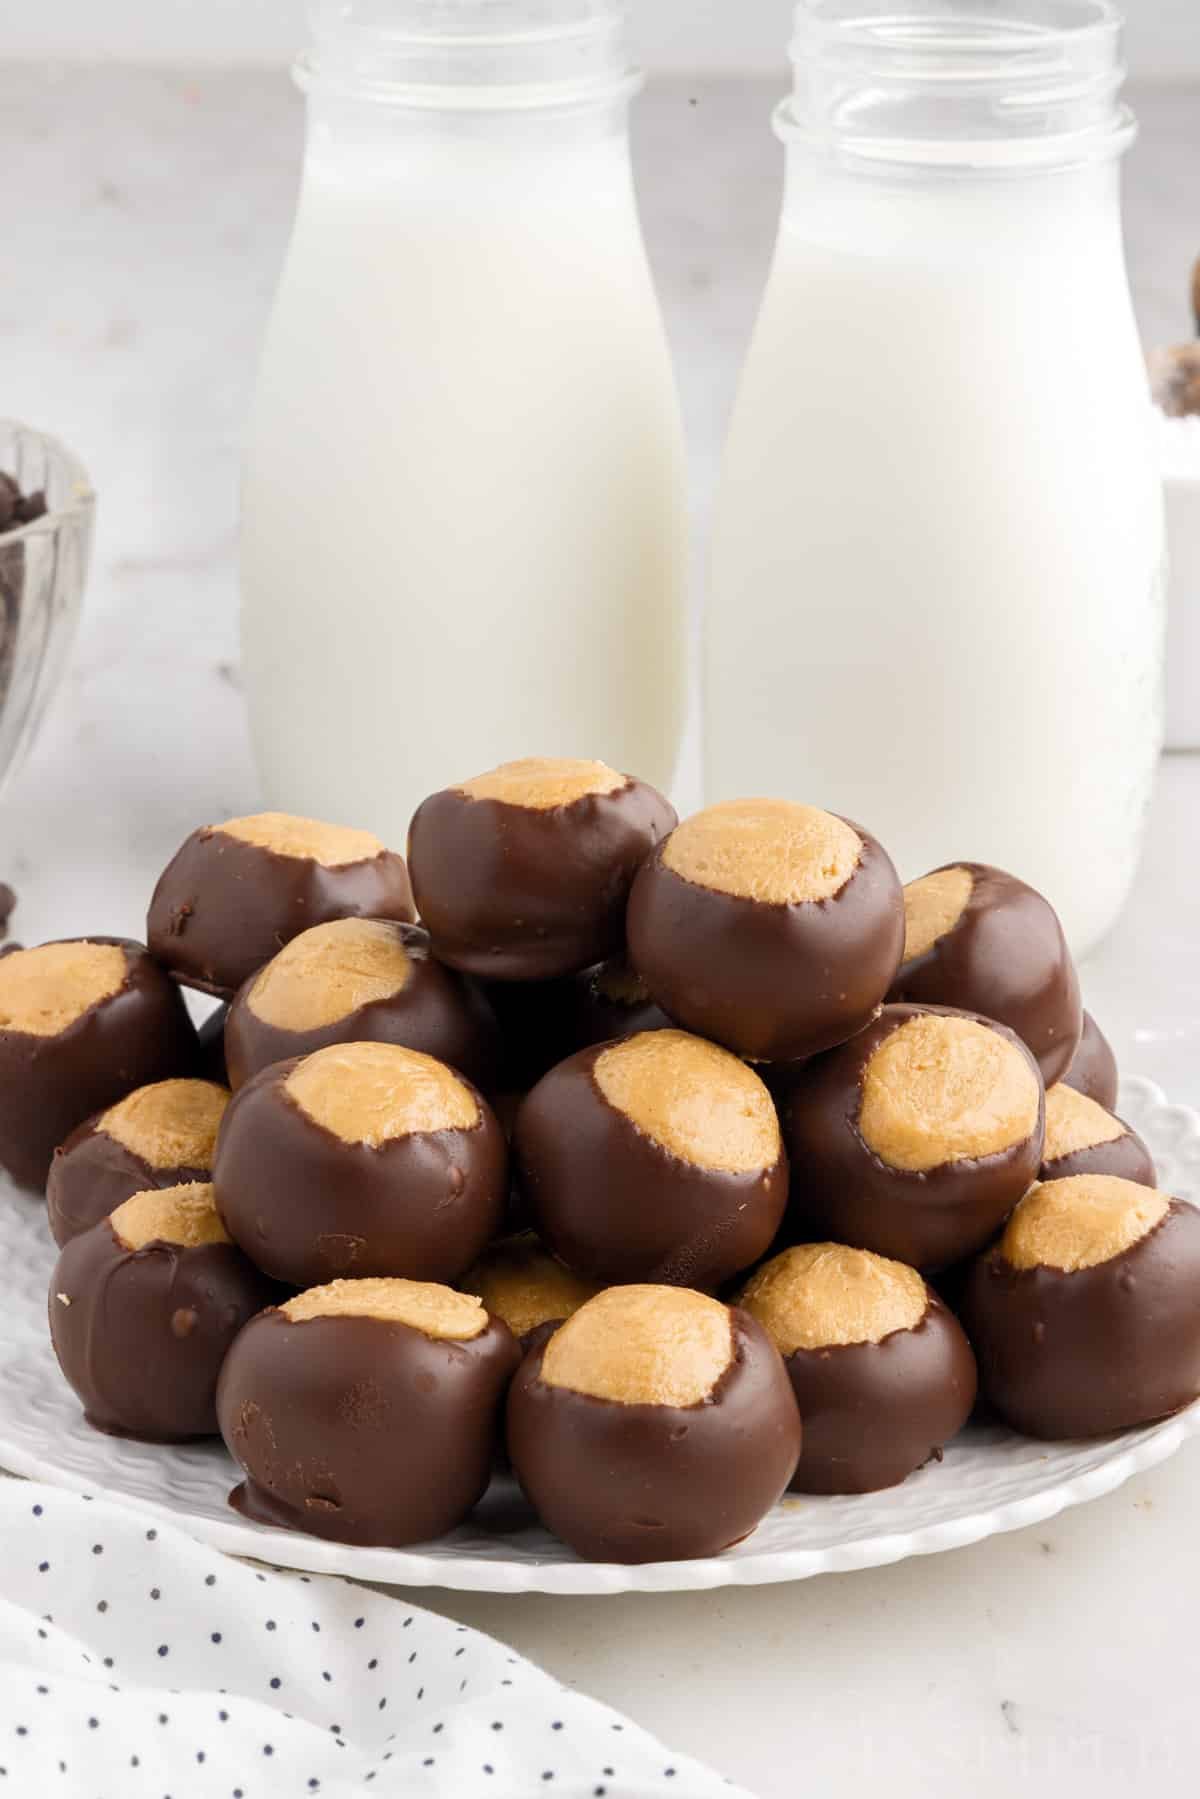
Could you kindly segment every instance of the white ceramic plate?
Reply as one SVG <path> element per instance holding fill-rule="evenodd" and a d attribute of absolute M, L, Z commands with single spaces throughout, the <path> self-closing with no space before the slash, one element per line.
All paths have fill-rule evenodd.
<path fill-rule="evenodd" d="M 498 1483 L 470 1524 L 435 1544 L 408 1550 L 356 1548 L 246 1523 L 226 1506 L 234 1466 L 219 1443 L 164 1449 L 112 1439 L 89 1429 L 59 1372 L 45 1330 L 46 1295 L 55 1254 L 41 1207 L 10 1190 L 0 1190 L 0 1265 L 6 1269 L 9 1295 L 0 1312 L 0 1465 L 13 1472 L 118 1501 L 172 1521 L 224 1551 L 296 1568 L 397 1584 L 511 1592 L 606 1593 L 629 1590 L 658 1591 L 766 1583 L 882 1564 L 959 1546 L 1031 1524 L 1107 1492 L 1173 1453 L 1200 1425 L 1200 1402 L 1170 1421 L 1110 1439 L 1049 1445 L 1022 1439 L 998 1427 L 972 1427 L 950 1446 L 941 1465 L 930 1465 L 890 1492 L 855 1498 L 786 1497 L 748 1540 L 717 1558 L 629 1567 L 584 1563 L 529 1520 L 510 1483 Z M 1163 1190 L 1200 1202 L 1200 1113 L 1170 1104 L 1153 1084 L 1135 1079 L 1122 1086 L 1120 1113 L 1144 1136 L 1157 1162 Z"/>

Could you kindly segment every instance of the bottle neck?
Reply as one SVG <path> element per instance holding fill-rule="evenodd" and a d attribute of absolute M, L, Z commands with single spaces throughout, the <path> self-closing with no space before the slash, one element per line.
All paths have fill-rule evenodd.
<path fill-rule="evenodd" d="M 791 52 L 795 68 L 795 90 L 776 112 L 776 128 L 786 143 L 847 170 L 876 175 L 999 178 L 1063 171 L 1116 158 L 1135 133 L 1132 116 L 1118 98 L 1124 72 L 1119 55 L 1121 20 L 1111 0 L 1009 0 L 1001 11 L 992 0 L 800 0 Z"/>
<path fill-rule="evenodd" d="M 625 0 L 311 0 L 312 47 L 297 62 L 296 78 L 313 100 L 328 105 L 357 101 L 399 110 L 461 114 L 560 114 L 622 107 L 641 82 L 627 42 L 628 6 Z"/>

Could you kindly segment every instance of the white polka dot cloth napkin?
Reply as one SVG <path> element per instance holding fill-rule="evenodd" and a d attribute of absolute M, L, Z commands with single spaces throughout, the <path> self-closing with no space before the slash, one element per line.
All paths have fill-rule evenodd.
<path fill-rule="evenodd" d="M 130 1511 L 40 1485 L 3 1479 L 0 1489 L 0 1799 L 57 1799 L 347 1799 L 347 1795 L 441 1799 L 737 1799 L 735 1789 L 701 1766 L 671 1754 L 635 1725 L 558 1683 L 490 1638 L 407 1604 L 336 1579 L 254 1569 Z"/>

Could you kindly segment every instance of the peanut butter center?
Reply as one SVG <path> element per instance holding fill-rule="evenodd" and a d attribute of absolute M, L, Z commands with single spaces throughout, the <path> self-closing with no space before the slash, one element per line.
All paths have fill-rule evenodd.
<path fill-rule="evenodd" d="M 971 897 L 974 883 L 971 873 L 963 867 L 950 867 L 927 875 L 906 885 L 903 891 L 906 925 L 903 963 L 907 963 L 925 954 L 957 925 Z"/>
<path fill-rule="evenodd" d="M 171 1079 L 137 1089 L 101 1116 L 96 1127 L 150 1167 L 163 1169 L 180 1168 L 210 1169 L 219 1126 L 230 1098 L 228 1090 L 216 1084 L 199 1080 Z"/>
<path fill-rule="evenodd" d="M 748 799 L 718 803 L 682 822 L 665 840 L 661 858 L 666 867 L 691 884 L 736 897 L 781 905 L 831 899 L 845 886 L 860 861 L 863 845 L 856 832 L 841 819 L 817 808 L 777 799 Z"/>
<path fill-rule="evenodd" d="M 746 1173 L 770 1168 L 778 1162 L 782 1147 L 778 1118 L 768 1090 L 758 1076 L 734 1055 L 700 1038 L 675 1030 L 641 1032 L 603 1049 L 594 1063 L 593 1078 L 604 1099 L 661 1148 L 693 1166 L 731 1173 Z"/>
<path fill-rule="evenodd" d="M 489 1318 L 479 1298 L 439 1284 L 397 1278 L 370 1278 L 338 1281 L 305 1291 L 286 1302 L 279 1308 L 292 1324 L 328 1317 L 358 1317 L 405 1325 L 431 1338 L 448 1341 L 472 1341 L 484 1332 Z"/>
<path fill-rule="evenodd" d="M 1164 1219 L 1170 1204 L 1169 1197 L 1151 1188 L 1112 1176 L 1084 1175 L 1050 1181 L 1033 1187 L 1014 1209 L 1001 1241 L 1001 1256 L 1015 1269 L 1026 1270 L 1041 1266 L 1071 1273 L 1102 1264 L 1132 1248 Z"/>
<path fill-rule="evenodd" d="M 38 1037 L 53 1037 L 65 1031 L 91 1008 L 116 995 L 126 984 L 130 967 L 124 950 L 118 946 L 81 941 L 49 944 L 0 957 L 0 1027 Z"/>
<path fill-rule="evenodd" d="M 1018 1145 L 1037 1129 L 1041 1089 L 1032 1065 L 1018 1047 L 983 1024 L 967 1018 L 924 1013 L 911 1018 L 888 1035 L 870 1057 L 863 1075 L 858 1128 L 865 1143 L 879 1158 L 900 1171 L 925 1172 L 951 1161 L 987 1157 Z"/>
<path fill-rule="evenodd" d="M 420 1052 L 385 1043 L 363 1042 L 332 1046 L 316 1051 L 298 1064 L 284 1082 L 284 1091 L 307 1117 L 348 1144 L 364 1144 L 375 1149 L 387 1142 L 412 1135 L 475 1127 L 480 1121 L 479 1106 L 472 1092 L 446 1065 Z"/>
<path fill-rule="evenodd" d="M 206 1183 L 191 1183 L 168 1188 L 143 1191 L 130 1197 L 111 1214 L 109 1222 L 118 1239 L 126 1250 L 134 1251 L 156 1241 L 187 1248 L 231 1242 L 216 1209 L 213 1186 Z"/>
<path fill-rule="evenodd" d="M 928 1310 L 929 1292 L 915 1269 L 867 1251 L 831 1243 L 815 1243 L 789 1248 L 758 1269 L 747 1283 L 738 1303 L 761 1323 L 782 1353 L 865 1343 L 878 1343 L 895 1331 L 916 1329 Z"/>
<path fill-rule="evenodd" d="M 628 785 L 627 777 L 600 761 L 536 758 L 528 758 L 507 763 L 461 784 L 456 790 L 471 799 L 496 801 L 526 810 L 547 811 L 572 804 L 585 797 L 610 795 Z"/>
<path fill-rule="evenodd" d="M 616 1403 L 687 1407 L 708 1399 L 733 1359 L 733 1342 L 729 1310 L 717 1301 L 689 1289 L 648 1285 L 630 1285 L 605 1289 L 577 1310 L 550 1339 L 542 1360 L 541 1377 L 547 1384 Z"/>
<path fill-rule="evenodd" d="M 1122 1123 L 1095 1101 L 1072 1088 L 1059 1083 L 1046 1092 L 1046 1132 L 1043 1160 L 1047 1162 L 1105 1143 L 1113 1142 L 1125 1134 Z"/>
<path fill-rule="evenodd" d="M 307 1031 L 335 1024 L 367 1004 L 394 997 L 405 988 L 413 967 L 400 928 L 388 921 L 350 918 L 316 925 L 294 938 L 261 970 L 251 986 L 247 1000 L 250 1012 L 264 1023 L 288 1031 Z"/>
<path fill-rule="evenodd" d="M 464 1291 L 479 1295 L 488 1312 L 502 1319 L 518 1338 L 549 1320 L 566 1319 L 602 1289 L 597 1283 L 585 1280 L 568 1271 L 544 1249 L 533 1233 L 524 1233 L 493 1244 L 459 1283 Z"/>
<path fill-rule="evenodd" d="M 373 859 L 385 851 L 382 841 L 370 832 L 277 812 L 267 812 L 228 820 L 221 825 L 210 827 L 211 831 L 289 858 L 311 860 L 325 867 L 335 868 Z"/>

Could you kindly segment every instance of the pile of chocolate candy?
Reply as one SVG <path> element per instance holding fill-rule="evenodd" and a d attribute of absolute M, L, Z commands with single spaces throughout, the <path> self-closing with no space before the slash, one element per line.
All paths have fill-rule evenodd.
<path fill-rule="evenodd" d="M 528 760 L 433 794 L 412 819 L 406 862 L 366 832 L 273 813 L 195 831 L 158 880 L 143 944 L 98 937 L 25 949 L 0 959 L 0 1162 L 21 1185 L 44 1188 L 60 1257 L 50 1286 L 50 1330 L 62 1369 L 96 1428 L 158 1442 L 220 1433 L 245 1476 L 230 1499 L 251 1518 L 353 1543 L 406 1545 L 458 1526 L 507 1459 L 535 1515 L 583 1557 L 625 1562 L 711 1555 L 745 1537 L 783 1493 L 858 1494 L 895 1484 L 935 1457 L 982 1401 L 1015 1430 L 1046 1439 L 1114 1432 L 1168 1415 L 1200 1395 L 1200 1211 L 1159 1192 L 1147 1147 L 1113 1113 L 1117 1070 L 1081 1003 L 1078 979 L 1053 908 L 1026 884 L 991 867 L 956 862 L 902 887 L 885 850 L 856 823 L 781 799 L 724 802 L 680 823 L 660 793 L 597 762 Z M 220 1002 L 197 1035 L 180 989 Z"/>

